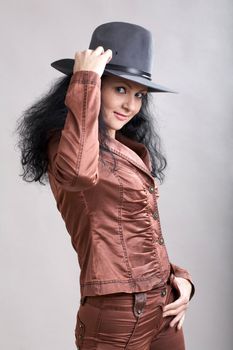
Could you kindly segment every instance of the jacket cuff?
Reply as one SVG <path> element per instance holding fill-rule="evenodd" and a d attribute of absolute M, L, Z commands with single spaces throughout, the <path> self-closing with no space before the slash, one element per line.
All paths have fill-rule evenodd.
<path fill-rule="evenodd" d="M 188 271 L 174 264 L 170 263 L 171 269 L 171 273 L 173 273 L 175 277 L 181 277 L 187 279 L 191 284 L 192 288 L 189 301 L 190 300 L 191 300 L 195 292 L 195 287 L 192 280 L 191 276 Z"/>
<path fill-rule="evenodd" d="M 70 84 L 76 83 L 91 84 L 101 86 L 101 79 L 97 72 L 93 72 L 95 71 L 81 70 L 83 71 L 78 71 L 73 74 L 70 81 Z"/>

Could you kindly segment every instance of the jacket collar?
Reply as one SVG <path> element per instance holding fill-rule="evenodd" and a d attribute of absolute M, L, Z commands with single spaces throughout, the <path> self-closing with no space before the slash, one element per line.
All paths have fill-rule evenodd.
<path fill-rule="evenodd" d="M 145 146 L 145 145 L 136 141 L 132 140 L 121 134 L 116 132 L 116 138 L 112 138 L 112 137 L 107 138 L 106 143 L 111 151 L 121 157 L 127 160 L 134 165 L 139 168 L 152 178 L 154 181 L 154 179 L 151 174 L 151 167 L 150 156 L 148 150 Z"/>

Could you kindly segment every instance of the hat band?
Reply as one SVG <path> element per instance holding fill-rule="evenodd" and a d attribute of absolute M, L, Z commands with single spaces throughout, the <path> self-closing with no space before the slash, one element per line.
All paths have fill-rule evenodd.
<path fill-rule="evenodd" d="M 128 67 L 114 64 L 107 64 L 106 67 L 106 69 L 110 69 L 122 71 L 132 75 L 140 76 L 149 80 L 151 80 L 151 74 L 137 69 L 135 68 Z"/>

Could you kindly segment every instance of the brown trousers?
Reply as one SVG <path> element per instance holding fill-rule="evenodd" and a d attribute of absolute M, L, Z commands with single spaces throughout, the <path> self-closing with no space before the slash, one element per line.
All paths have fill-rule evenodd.
<path fill-rule="evenodd" d="M 150 291 L 130 294 L 128 293 L 119 293 L 81 298 L 80 307 L 77 314 L 77 320 L 75 330 L 76 345 L 77 349 L 84 350 L 177 350 L 184 350 L 185 348 L 183 333 L 182 329 L 178 331 L 176 327 L 169 327 L 169 324 L 173 317 L 169 316 L 164 318 L 162 316 L 162 307 L 178 298 L 178 292 L 171 285 L 169 280 L 166 285 L 160 288 L 153 289 Z"/>

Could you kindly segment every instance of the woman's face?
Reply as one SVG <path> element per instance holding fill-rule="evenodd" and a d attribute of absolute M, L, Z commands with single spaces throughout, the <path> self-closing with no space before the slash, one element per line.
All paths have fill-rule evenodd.
<path fill-rule="evenodd" d="M 101 109 L 104 121 L 108 129 L 109 133 L 111 137 L 115 138 L 115 132 L 120 129 L 136 115 L 139 111 L 142 105 L 142 101 L 143 95 L 147 95 L 147 87 L 143 85 L 118 77 L 112 76 L 105 76 L 101 83 Z"/>

